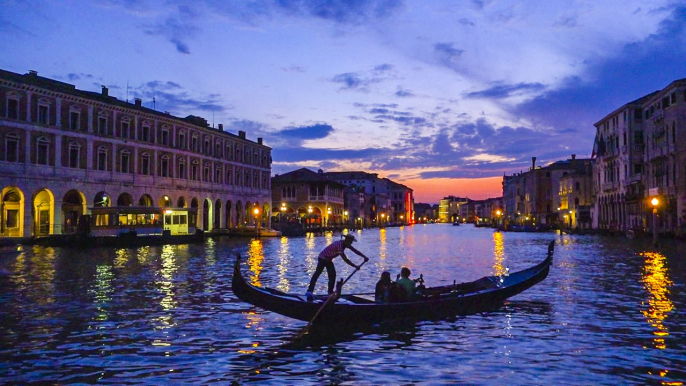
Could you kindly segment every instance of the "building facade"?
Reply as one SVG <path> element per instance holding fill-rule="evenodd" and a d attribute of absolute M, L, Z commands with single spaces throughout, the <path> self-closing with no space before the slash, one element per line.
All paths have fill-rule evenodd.
<path fill-rule="evenodd" d="M 594 185 L 594 228 L 616 231 L 645 231 L 653 229 L 653 218 L 657 219 L 658 232 L 686 235 L 686 78 L 672 82 L 663 89 L 652 93 L 619 108 L 596 123 L 596 138 L 594 149 L 596 161 L 593 173 Z M 654 197 L 659 203 L 655 208 L 648 202 Z M 655 217 L 652 213 L 653 209 L 658 210 Z"/>
<path fill-rule="evenodd" d="M 233 227 L 252 221 L 252 208 L 257 205 L 261 210 L 263 221 L 268 221 L 271 208 L 270 182 L 271 166 L 271 150 L 259 139 L 255 142 L 246 139 L 244 131 L 236 135 L 210 127 L 204 119 L 192 116 L 181 118 L 143 107 L 139 98 L 132 104 L 110 96 L 107 88 L 103 86 L 101 93 L 78 90 L 73 85 L 38 76 L 34 70 L 24 75 L 0 70 L 0 237 L 27 237 L 71 233 L 81 215 L 87 214 L 92 207 L 112 206 L 129 207 L 196 208 L 198 214 L 192 219 L 197 227 L 206 231 Z"/>
<path fill-rule="evenodd" d="M 295 222 L 302 225 L 324 227 L 348 223 L 350 212 L 346 213 L 344 206 L 344 193 L 346 189 L 345 185 L 331 179 L 321 171 L 315 172 L 305 168 L 272 177 L 272 204 L 279 212 L 278 224 L 284 225 Z"/>
<path fill-rule="evenodd" d="M 511 176 L 503 176 L 503 226 L 513 225 L 542 228 L 559 227 L 569 223 L 571 217 L 589 221 L 590 211 L 586 202 L 581 194 L 586 185 L 581 183 L 584 178 L 590 178 L 592 159 L 578 159 L 573 154 L 571 159 L 555 162 L 543 167 L 535 167 L 536 158 L 532 158 L 532 166 L 528 171 L 515 174 Z M 560 187 L 569 179 L 572 174 L 576 179 L 572 185 L 573 189 Z M 569 203 L 569 194 L 573 195 L 571 207 Z M 578 193 L 576 182 L 580 182 Z M 575 227 L 579 224 L 571 220 Z M 577 209 L 576 201 L 579 201 Z"/>

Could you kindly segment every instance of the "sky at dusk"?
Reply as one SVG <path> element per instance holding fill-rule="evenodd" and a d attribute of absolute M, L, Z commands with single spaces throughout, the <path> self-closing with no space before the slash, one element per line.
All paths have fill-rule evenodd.
<path fill-rule="evenodd" d="M 108 86 L 110 95 L 126 101 L 141 98 L 145 106 L 177 116 L 198 115 L 234 134 L 243 129 L 253 142 L 260 136 L 273 150 L 272 173 L 279 174 L 303 167 L 333 171 L 360 170 L 380 174 L 414 189 L 416 202 L 436 202 L 447 194 L 480 199 L 502 195 L 501 176 L 529 169 L 534 156 L 538 166 L 572 157 L 590 158 L 595 134 L 594 123 L 621 106 L 686 76 L 686 1 L 605 0 L 601 1 L 511 1 L 351 0 L 153 1 L 141 0 L 63 1 L 0 0 L 0 68 L 23 74 L 35 69 L 39 75 L 77 85 L 78 89 L 100 92 L 101 85 Z"/>

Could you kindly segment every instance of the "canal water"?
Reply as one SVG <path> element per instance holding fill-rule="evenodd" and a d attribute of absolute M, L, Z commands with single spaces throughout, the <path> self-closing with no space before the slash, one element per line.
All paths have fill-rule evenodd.
<path fill-rule="evenodd" d="M 372 258 L 343 288 L 348 292 L 371 292 L 381 272 L 390 269 L 394 278 L 402 266 L 410 267 L 413 278 L 423 273 L 427 286 L 474 280 L 482 276 L 523 269 L 544 259 L 548 242 L 556 241 L 554 264 L 546 280 L 508 301 L 502 308 L 481 314 L 444 319 L 370 327 L 362 332 L 331 325 L 329 335 L 296 339 L 305 323 L 256 308 L 237 299 L 231 291 L 232 270 L 237 254 L 244 256 L 242 269 L 253 284 L 304 294 L 319 251 L 341 235 L 295 238 L 206 240 L 205 244 L 118 249 L 70 249 L 30 247 L 19 257 L 0 262 L 0 384 L 251 384 L 296 385 L 319 384 L 378 385 L 394 384 L 573 385 L 680 385 L 686 382 L 686 248 L 683 241 L 665 241 L 655 249 L 648 240 L 561 235 L 550 233 L 499 233 L 487 228 L 434 224 L 358 231 L 354 246 Z M 340 278 L 352 272 L 341 259 L 335 260 Z M 327 274 L 322 274 L 316 292 L 325 292 Z M 360 258 L 349 252 L 350 259 L 359 263 Z"/>

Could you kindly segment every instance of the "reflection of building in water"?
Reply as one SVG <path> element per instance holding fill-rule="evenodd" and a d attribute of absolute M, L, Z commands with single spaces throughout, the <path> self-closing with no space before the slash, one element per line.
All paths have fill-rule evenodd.
<path fill-rule="evenodd" d="M 503 265 L 504 259 L 504 253 L 503 236 L 501 232 L 493 232 L 494 248 L 494 275 L 498 276 L 506 274 L 507 268 Z"/>
<path fill-rule="evenodd" d="M 656 330 L 652 333 L 656 336 L 653 340 L 654 347 L 662 350 L 666 348 L 665 337 L 669 335 L 669 331 L 663 322 L 666 318 L 668 313 L 672 311 L 674 307 L 672 301 L 668 298 L 669 292 L 668 287 L 673 284 L 668 277 L 668 272 L 665 266 L 665 256 L 655 252 L 645 252 L 641 255 L 645 257 L 645 264 L 643 276 L 643 283 L 650 296 L 648 300 L 648 308 L 643 310 L 643 314 L 651 325 Z"/>

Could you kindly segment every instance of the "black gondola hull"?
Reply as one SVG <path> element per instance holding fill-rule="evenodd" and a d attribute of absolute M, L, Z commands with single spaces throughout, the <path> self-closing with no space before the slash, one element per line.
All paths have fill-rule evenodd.
<path fill-rule="evenodd" d="M 466 315 L 494 309 L 502 305 L 505 300 L 522 292 L 545 279 L 548 275 L 553 256 L 554 242 L 550 242 L 547 258 L 536 266 L 504 276 L 489 276 L 470 283 L 463 283 L 457 286 L 450 286 L 427 288 L 427 293 L 437 293 L 415 301 L 396 303 L 377 303 L 355 295 L 342 295 L 335 303 L 331 301 L 315 320 L 317 324 L 345 323 L 372 324 L 401 319 L 431 319 L 459 315 Z M 240 257 L 235 265 L 232 283 L 233 291 L 239 299 L 267 310 L 299 320 L 310 321 L 323 305 L 324 299 L 308 303 L 302 296 L 283 293 L 273 289 L 256 287 L 249 284 L 240 273 Z M 460 292 L 458 288 L 474 288 L 475 290 Z"/>

